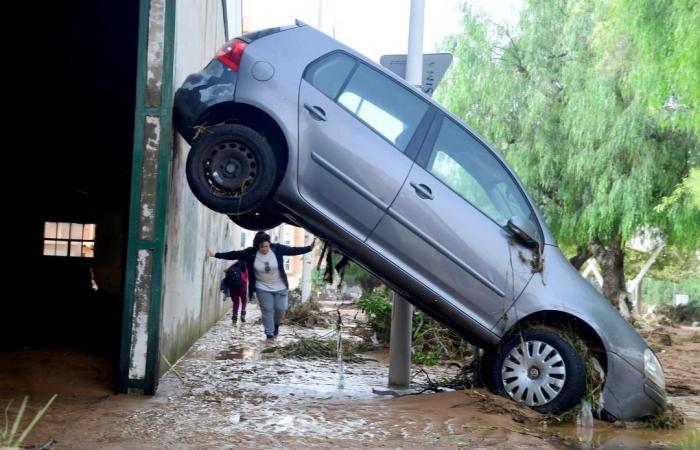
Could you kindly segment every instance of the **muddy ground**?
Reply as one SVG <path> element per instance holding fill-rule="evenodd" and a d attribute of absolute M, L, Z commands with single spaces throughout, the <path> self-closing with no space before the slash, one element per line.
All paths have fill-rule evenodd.
<path fill-rule="evenodd" d="M 484 390 L 401 396 L 385 395 L 388 370 L 386 351 L 371 352 L 365 362 L 345 363 L 342 389 L 336 360 L 282 358 L 270 348 L 287 344 L 302 336 L 334 337 L 332 330 L 283 327 L 279 338 L 272 342 L 264 340 L 256 304 L 249 307 L 249 323 L 232 326 L 228 317 L 213 327 L 161 381 L 158 394 L 152 397 L 114 395 L 106 381 L 110 378 L 105 361 L 69 350 L 24 350 L 2 355 L 0 362 L 0 406 L 13 399 L 13 411 L 25 392 L 31 392 L 31 413 L 56 392 L 60 396 L 25 444 L 54 449 L 138 449 L 353 448 L 438 448 L 545 449 L 584 448 L 617 449 L 669 448 L 681 442 L 688 449 L 691 436 L 700 426 L 700 346 L 695 329 L 687 327 L 664 328 L 647 335 L 664 365 L 672 401 L 685 411 L 689 420 L 683 429 L 669 432 L 649 431 L 634 423 L 624 428 L 597 421 L 593 429 L 577 431 L 575 426 L 543 426 L 538 415 Z M 456 369 L 437 366 L 425 368 L 433 379 L 455 374 Z M 425 378 L 416 374 L 415 381 L 420 384 Z"/>

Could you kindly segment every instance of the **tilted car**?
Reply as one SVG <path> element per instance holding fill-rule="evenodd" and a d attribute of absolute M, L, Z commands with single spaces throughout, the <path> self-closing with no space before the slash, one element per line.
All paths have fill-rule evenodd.
<path fill-rule="evenodd" d="M 177 130 L 191 145 L 186 168 L 187 180 L 198 201 L 249 229 L 269 229 L 284 221 L 300 225 L 320 236 L 381 279 L 423 311 L 489 351 L 486 371 L 489 384 L 498 392 L 542 412 L 559 412 L 576 405 L 584 395 L 586 380 L 581 342 L 599 362 L 605 377 L 601 398 L 606 415 L 628 420 L 656 413 L 665 406 L 665 380 L 659 361 L 636 331 L 566 260 L 529 195 L 506 162 L 485 140 L 436 102 L 380 66 L 314 28 L 299 22 L 292 26 L 269 29 L 242 36 L 227 43 L 201 72 L 189 76 L 175 95 L 174 116 Z"/>

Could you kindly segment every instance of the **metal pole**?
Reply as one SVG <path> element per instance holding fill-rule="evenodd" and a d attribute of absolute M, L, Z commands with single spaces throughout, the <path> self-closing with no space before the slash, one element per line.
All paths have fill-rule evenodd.
<path fill-rule="evenodd" d="M 397 294 L 392 292 L 392 316 L 390 342 L 389 386 L 409 388 L 410 384 L 410 373 L 412 329 L 412 306 Z M 415 86 L 420 86 L 422 82 L 424 6 L 424 0 L 411 0 L 406 75 L 406 81 Z"/>
<path fill-rule="evenodd" d="M 305 302 L 309 300 L 311 292 L 311 274 L 313 267 L 313 251 L 308 253 L 304 254 L 303 258 L 302 273 L 302 280 L 301 301 Z M 306 246 L 311 244 L 312 234 L 305 230 L 305 234 L 304 245 Z"/>
<path fill-rule="evenodd" d="M 389 387 L 395 387 L 408 388 L 410 385 L 410 376 L 412 321 L 411 322 L 412 310 L 412 306 L 404 299 L 394 292 L 391 292 L 391 298 L 393 303 L 390 342 Z"/>
<path fill-rule="evenodd" d="M 323 14 L 323 0 L 318 0 L 317 9 L 317 21 L 316 25 L 318 30 L 322 30 Z"/>
<path fill-rule="evenodd" d="M 422 86 L 423 58 L 423 41 L 424 11 L 425 7 L 424 0 L 412 0 L 410 14 L 408 46 L 406 68 L 406 81 L 415 86 Z"/>

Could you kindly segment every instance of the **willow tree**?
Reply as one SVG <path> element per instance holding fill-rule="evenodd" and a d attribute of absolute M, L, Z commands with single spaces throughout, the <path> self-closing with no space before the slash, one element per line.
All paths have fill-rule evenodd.
<path fill-rule="evenodd" d="M 604 294 L 616 305 L 624 292 L 624 243 L 643 226 L 660 230 L 669 245 L 697 248 L 700 241 L 700 209 L 691 200 L 688 177 L 700 157 L 698 113 L 700 98 L 698 87 L 700 35 L 700 10 L 693 1 L 659 2 L 616 0 L 602 2 L 557 0 L 548 2 L 528 1 L 516 26 L 510 29 L 492 23 L 463 6 L 463 32 L 446 40 L 445 48 L 455 55 L 455 64 L 438 93 L 438 99 L 503 151 L 539 204 L 555 236 L 563 246 L 578 250 L 572 261 L 583 261 L 594 254 L 603 268 Z"/>

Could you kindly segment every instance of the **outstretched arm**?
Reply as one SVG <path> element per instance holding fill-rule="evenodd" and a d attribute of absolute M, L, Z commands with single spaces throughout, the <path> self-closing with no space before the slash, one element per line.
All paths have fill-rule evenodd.
<path fill-rule="evenodd" d="M 226 252 L 218 253 L 220 252 L 215 253 L 208 249 L 207 254 L 208 257 L 214 257 L 220 259 L 231 260 L 244 259 L 247 255 L 247 249 L 235 251 Z"/>
<path fill-rule="evenodd" d="M 309 246 L 299 247 L 291 247 L 278 244 L 277 247 L 281 254 L 287 256 L 292 256 L 305 254 L 313 250 L 315 243 L 315 239 Z"/>

